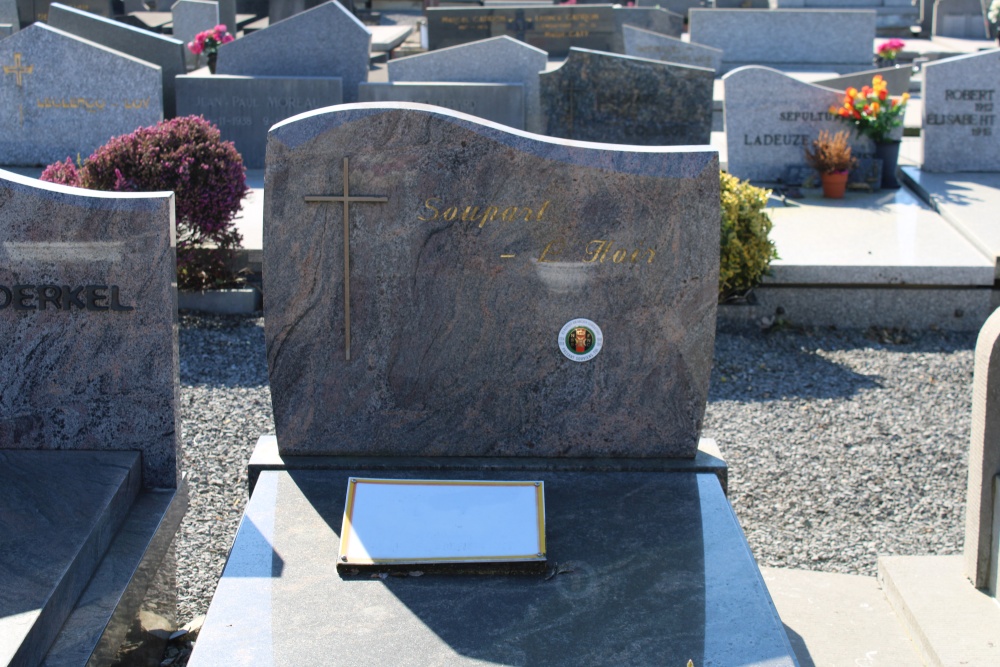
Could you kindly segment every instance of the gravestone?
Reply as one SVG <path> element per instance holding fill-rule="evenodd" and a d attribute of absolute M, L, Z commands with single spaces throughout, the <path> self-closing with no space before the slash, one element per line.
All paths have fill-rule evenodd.
<path fill-rule="evenodd" d="M 1000 129 L 996 122 L 1000 95 L 998 91 L 1000 79 L 1000 51 L 992 50 L 986 52 L 938 60 L 924 65 L 922 90 L 923 110 L 922 134 L 923 144 L 922 170 L 934 172 L 1000 172 Z"/>
<path fill-rule="evenodd" d="M 381 104 L 335 108 L 281 123 L 269 133 L 265 204 L 266 341 L 277 438 L 262 438 L 254 457 L 251 500 L 189 665 L 319 664 L 335 653 L 344 664 L 617 664 L 623 660 L 635 664 L 794 664 L 790 647 L 741 533 L 698 433 L 711 366 L 718 277 L 718 161 L 711 149 L 634 148 L 573 142 L 520 133 L 437 107 Z M 547 574 L 440 575 L 426 566 L 403 577 L 374 577 L 336 568 L 348 481 L 370 477 L 394 480 L 433 479 L 544 485 L 545 545 L 537 555 L 553 562 Z M 446 506 L 439 517 L 443 524 L 464 507 Z"/>
<path fill-rule="evenodd" d="M 773 182 L 783 179 L 789 167 L 805 165 L 804 149 L 810 148 L 822 129 L 834 133 L 843 130 L 848 131 L 854 156 L 859 158 L 870 157 L 875 150 L 870 138 L 857 135 L 853 127 L 829 112 L 829 107 L 843 104 L 844 92 L 802 82 L 773 69 L 749 66 L 734 70 L 723 77 L 725 96 L 725 122 L 729 172 L 740 178 L 761 182 Z"/>
<path fill-rule="evenodd" d="M 356 102 L 358 84 L 367 80 L 371 35 L 361 22 L 337 2 L 330 1 L 220 47 L 216 73 L 233 75 L 290 77 L 307 76 L 342 78 L 344 102 Z"/>
<path fill-rule="evenodd" d="M 540 72 L 546 68 L 548 60 L 545 52 L 508 36 L 503 36 L 407 57 L 389 60 L 387 68 L 390 82 L 453 82 L 486 83 L 515 83 L 523 85 L 525 113 L 524 127 L 529 131 L 538 133 L 544 131 L 545 124 L 541 115 L 540 98 Z"/>
<path fill-rule="evenodd" d="M 20 22 L 18 12 L 17 0 L 0 0 L 0 26 L 6 25 L 10 28 L 5 32 L 0 32 L 0 38 L 4 37 L 20 29 Z"/>
<path fill-rule="evenodd" d="M 717 73 L 721 71 L 723 50 L 690 43 L 677 38 L 630 26 L 624 26 L 623 33 L 625 55 L 674 63 L 709 68 Z"/>
<path fill-rule="evenodd" d="M 13 26 L 10 24 L 0 24 L 0 40 L 8 36 L 13 33 Z"/>
<path fill-rule="evenodd" d="M 23 3 L 19 2 L 19 6 L 23 25 L 30 21 L 41 22 L 47 22 L 51 0 L 27 0 Z M 80 0 L 72 5 L 78 9 L 107 18 L 114 17 L 113 0 Z"/>
<path fill-rule="evenodd" d="M 934 0 L 933 13 L 932 35 L 936 36 L 979 39 L 989 39 L 990 35 L 984 15 L 983 6 L 979 0 Z"/>
<path fill-rule="evenodd" d="M 237 9 L 235 0 L 218 0 L 219 14 L 219 23 L 225 25 L 228 32 L 235 38 L 239 29 L 237 23 Z"/>
<path fill-rule="evenodd" d="M 682 16 L 686 18 L 690 9 L 705 6 L 706 4 L 704 0 L 637 0 L 634 6 L 641 7 L 658 7 Z"/>
<path fill-rule="evenodd" d="M 0 171 L 0 335 L 6 343 L 0 364 L 0 531 L 4 535 L 0 558 L 0 662 L 8 664 L 76 664 L 86 664 L 89 658 L 107 664 L 134 618 L 149 602 L 142 599 L 160 567 L 174 567 L 166 553 L 187 501 L 178 469 L 180 450 L 173 193 L 124 194 L 93 192 L 58 186 Z M 163 613 L 168 613 L 169 598 L 163 598 Z M 47 29 L 35 24 L 23 32 Z"/>
<path fill-rule="evenodd" d="M 871 69 L 875 32 L 876 12 L 869 10 L 831 10 L 809 9 L 796 10 L 710 9 L 691 9 L 689 31 L 690 42 L 723 50 L 723 71 L 746 65 L 762 65 L 788 70 L 834 71 L 841 74 Z"/>
<path fill-rule="evenodd" d="M 560 68 L 541 74 L 542 112 L 547 124 L 545 133 L 550 136 L 598 142 L 641 145 L 687 145 L 710 144 L 714 70 L 574 48 Z"/>
<path fill-rule="evenodd" d="M 49 19 L 50 26 L 161 67 L 164 111 L 164 116 L 172 119 L 176 114 L 174 77 L 185 73 L 185 44 L 181 41 L 165 35 L 160 35 L 53 2 L 50 8 Z"/>
<path fill-rule="evenodd" d="M 199 32 L 212 29 L 219 24 L 219 3 L 201 0 L 180 0 L 172 6 L 171 11 L 173 22 L 173 36 L 185 44 L 191 43 Z M 196 68 L 207 59 L 203 54 L 195 54 L 185 48 L 185 55 L 189 68 Z"/>
<path fill-rule="evenodd" d="M 883 77 L 890 95 L 897 96 L 908 93 L 912 71 L 912 67 L 886 67 L 813 81 L 813 84 L 842 91 L 846 91 L 850 87 L 860 89 L 867 85 L 871 85 L 873 77 L 878 75 Z"/>
<path fill-rule="evenodd" d="M 0 164 L 29 166 L 46 164 L 69 157 L 88 156 L 111 138 L 160 121 L 163 116 L 161 68 L 42 24 L 34 24 L 0 42 L 0 64 L 3 74 L 0 84 Z"/>
<path fill-rule="evenodd" d="M 472 115 L 517 129 L 525 129 L 524 85 L 520 84 L 486 83 L 462 83 L 398 82 L 394 83 L 362 83 L 359 89 L 359 102 L 408 102 L 438 106 Z"/>
<path fill-rule="evenodd" d="M 218 127 L 224 140 L 233 142 L 246 167 L 252 169 L 263 168 L 267 133 L 272 125 L 291 116 L 342 102 L 341 80 L 336 78 L 304 77 L 251 77 L 217 74 L 209 76 L 185 75 L 177 77 L 178 116 L 201 115 Z"/>

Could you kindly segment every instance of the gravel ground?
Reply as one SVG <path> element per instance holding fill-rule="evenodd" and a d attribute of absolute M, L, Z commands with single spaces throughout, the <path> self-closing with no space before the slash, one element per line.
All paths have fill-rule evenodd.
<path fill-rule="evenodd" d="M 878 554 L 952 554 L 961 552 L 975 335 L 932 332 L 732 329 L 719 330 L 704 435 L 716 438 L 730 466 L 730 498 L 759 564 L 873 576 Z M 191 503 L 178 538 L 179 618 L 182 624 L 206 611 L 246 502 L 246 464 L 258 435 L 273 432 L 261 318 L 184 316 L 180 328 L 181 390 L 185 467 L 190 479 Z"/>

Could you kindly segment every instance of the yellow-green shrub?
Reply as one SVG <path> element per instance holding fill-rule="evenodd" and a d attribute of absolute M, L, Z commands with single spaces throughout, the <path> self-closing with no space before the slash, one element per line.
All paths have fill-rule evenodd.
<path fill-rule="evenodd" d="M 720 302 L 742 295 L 760 283 L 762 277 L 768 273 L 770 262 L 778 256 L 775 247 L 768 237 L 772 223 L 765 210 L 771 190 L 756 187 L 729 174 L 720 171 L 720 179 L 722 219 L 721 223 L 719 296 Z"/>

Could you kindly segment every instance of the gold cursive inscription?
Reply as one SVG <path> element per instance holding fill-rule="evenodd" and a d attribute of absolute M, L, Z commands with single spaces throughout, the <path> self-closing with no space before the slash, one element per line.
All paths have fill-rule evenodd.
<path fill-rule="evenodd" d="M 544 214 L 551 203 L 549 199 L 536 209 L 528 206 L 472 205 L 446 205 L 442 198 L 432 197 L 425 200 L 421 214 L 417 215 L 418 220 L 426 222 L 441 219 L 449 222 L 457 220 L 474 223 L 481 229 L 488 222 L 492 222 L 498 219 L 504 222 L 512 222 L 522 220 L 526 222 L 535 222 L 542 221 Z"/>
<path fill-rule="evenodd" d="M 652 264 L 656 254 L 654 249 L 641 247 L 634 249 L 615 247 L 615 240 L 591 240 L 585 247 L 581 261 L 587 263 L 636 264 L 644 260 L 646 264 Z M 559 257 L 562 255 L 566 244 L 561 240 L 553 240 L 546 245 L 538 259 L 538 263 L 555 262 L 560 261 Z"/>

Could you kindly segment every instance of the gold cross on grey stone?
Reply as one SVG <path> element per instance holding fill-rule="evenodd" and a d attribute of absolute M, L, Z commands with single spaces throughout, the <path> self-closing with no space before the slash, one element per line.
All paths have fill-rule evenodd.
<path fill-rule="evenodd" d="M 17 87 L 22 87 L 23 83 L 23 75 L 33 73 L 33 65 L 22 65 L 22 53 L 14 53 L 14 65 L 10 66 L 6 65 L 3 66 L 3 70 L 5 75 L 14 73 Z"/>
<path fill-rule="evenodd" d="M 351 203 L 384 203 L 388 201 L 388 197 L 372 196 L 349 196 L 349 160 L 346 156 L 343 160 L 343 195 L 324 195 L 304 196 L 305 201 L 311 203 L 317 202 L 321 203 L 338 202 L 343 202 L 343 232 L 344 278 L 344 307 L 345 329 L 345 355 L 348 362 L 351 358 L 351 331 L 350 308 L 350 261 L 349 254 L 350 246 L 349 223 L 349 207 Z"/>

